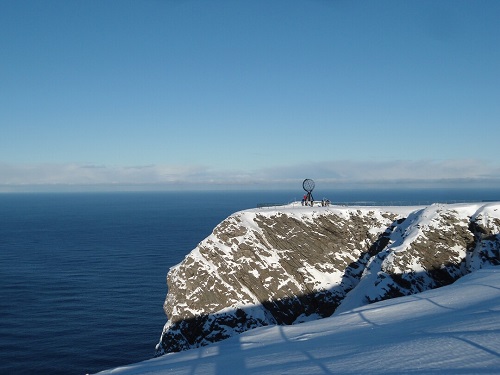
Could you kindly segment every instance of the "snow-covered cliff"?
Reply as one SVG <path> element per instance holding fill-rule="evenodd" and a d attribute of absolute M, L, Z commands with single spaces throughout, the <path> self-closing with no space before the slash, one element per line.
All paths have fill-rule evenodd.
<path fill-rule="evenodd" d="M 226 219 L 179 264 L 171 269 L 167 279 L 169 290 L 164 306 L 168 319 L 157 347 L 157 354 L 188 349 L 219 341 L 258 326 L 292 324 L 328 316 L 373 302 L 415 293 L 449 284 L 466 274 L 490 264 L 500 264 L 500 203 L 446 205 L 437 204 L 426 207 L 305 207 L 295 204 L 283 207 L 255 209 L 238 212 Z"/>

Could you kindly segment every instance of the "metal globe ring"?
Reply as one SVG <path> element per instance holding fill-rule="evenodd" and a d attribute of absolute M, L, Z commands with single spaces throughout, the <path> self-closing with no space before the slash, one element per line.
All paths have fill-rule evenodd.
<path fill-rule="evenodd" d="M 305 179 L 303 182 L 303 188 L 306 192 L 311 193 L 313 190 L 315 186 L 315 182 L 311 179 Z"/>

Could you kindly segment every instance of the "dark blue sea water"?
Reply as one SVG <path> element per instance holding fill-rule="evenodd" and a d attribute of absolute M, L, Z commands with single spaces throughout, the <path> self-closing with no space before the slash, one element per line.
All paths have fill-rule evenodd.
<path fill-rule="evenodd" d="M 225 218 L 235 211 L 255 207 L 260 203 L 287 203 L 301 198 L 303 192 L 254 192 L 207 192 L 27 194 L 0 194 L 0 374 L 85 374 L 151 358 L 166 320 L 162 307 L 167 290 L 165 280 L 169 268 L 179 262 Z M 396 203 L 446 201 L 475 201 L 500 199 L 500 190 L 434 190 L 410 191 L 362 190 L 318 192 L 315 199 L 328 198 L 335 202 L 385 202 Z"/>

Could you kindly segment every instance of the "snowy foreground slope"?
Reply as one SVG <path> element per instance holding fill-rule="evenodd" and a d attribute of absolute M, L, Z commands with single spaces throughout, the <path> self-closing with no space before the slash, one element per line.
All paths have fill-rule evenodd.
<path fill-rule="evenodd" d="M 204 347 L 166 355 L 136 364 L 102 372 L 102 374 L 207 374 L 389 374 L 500 374 L 500 266 L 492 266 L 465 276 L 451 285 L 417 294 L 374 303 L 335 315 L 331 317 L 294 325 L 261 327 Z"/>

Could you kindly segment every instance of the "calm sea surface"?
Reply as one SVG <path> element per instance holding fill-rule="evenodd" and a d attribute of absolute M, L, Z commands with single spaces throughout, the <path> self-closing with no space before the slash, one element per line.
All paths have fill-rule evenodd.
<path fill-rule="evenodd" d="M 178 263 L 225 218 L 235 211 L 255 207 L 260 203 L 287 203 L 301 198 L 302 191 L 290 192 L 212 192 L 168 193 L 88 193 L 60 194 L 0 194 L 0 374 L 85 374 L 151 358 L 166 320 L 162 307 L 167 291 L 165 279 L 169 268 Z M 500 200 L 500 190 L 439 190 L 389 191 L 373 190 L 335 191 L 314 194 L 316 199 L 328 198 L 335 202 L 380 202 L 397 204 L 454 201 Z"/>

